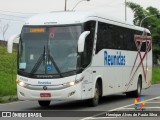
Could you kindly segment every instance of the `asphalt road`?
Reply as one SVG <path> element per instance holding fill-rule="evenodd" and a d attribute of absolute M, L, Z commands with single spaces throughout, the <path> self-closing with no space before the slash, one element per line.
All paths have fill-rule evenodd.
<path fill-rule="evenodd" d="M 46 108 L 46 107 L 43 108 L 39 106 L 37 101 L 21 101 L 10 103 L 4 104 L 0 104 L 0 111 L 45 111 L 45 112 L 49 111 L 54 113 L 58 111 L 59 112 L 59 116 L 58 117 L 54 117 L 54 120 L 79 120 L 98 119 L 96 120 L 103 119 L 111 119 L 113 120 L 115 118 L 105 118 L 100 115 L 104 114 L 104 111 L 135 111 L 135 107 L 134 102 L 135 98 L 128 98 L 124 95 L 126 94 L 117 94 L 115 95 L 103 97 L 100 103 L 97 107 L 89 107 L 87 103 L 88 102 L 80 101 L 52 101 L 50 106 Z M 142 97 L 145 99 L 146 103 L 144 108 L 148 111 L 160 111 L 160 84 L 155 84 L 157 85 L 152 85 L 151 87 L 147 89 L 142 91 Z M 69 114 L 77 114 L 78 111 L 80 115 L 77 117 L 65 117 Z M 83 116 L 83 110 L 86 114 L 88 111 L 89 115 L 87 116 Z M 133 120 L 131 119 L 136 119 L 138 120 L 139 118 L 125 118 L 126 119 Z M 118 118 L 119 120 L 124 119 L 124 118 Z M 144 118 L 145 120 L 148 119 L 148 120 L 151 118 Z M 42 118 L 38 118 L 38 120 L 44 119 Z M 94 111 L 95 112 L 90 112 L 90 111 Z M 156 120 L 156 116 L 153 120 L 155 119 Z M 45 118 L 48 119 L 52 119 L 50 118 Z M 141 119 L 143 119 L 142 116 Z M 2 119 L 1 117 L 0 120 Z M 159 119 L 158 117 L 157 120 Z"/>

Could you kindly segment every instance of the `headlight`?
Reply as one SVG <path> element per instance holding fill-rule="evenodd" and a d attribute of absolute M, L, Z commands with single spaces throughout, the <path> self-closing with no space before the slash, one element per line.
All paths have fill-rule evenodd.
<path fill-rule="evenodd" d="M 16 83 L 21 86 L 23 87 L 27 87 L 25 86 L 29 85 L 21 81 L 17 80 L 16 79 Z"/>
<path fill-rule="evenodd" d="M 71 86 L 75 85 L 75 82 L 70 82 L 69 85 Z"/>
<path fill-rule="evenodd" d="M 23 87 L 26 87 L 27 85 L 27 84 L 23 82 L 19 82 L 19 85 Z"/>
<path fill-rule="evenodd" d="M 63 86 L 68 86 L 66 87 L 75 86 L 73 85 L 77 84 L 82 81 L 84 77 L 81 77 L 81 78 L 74 81 L 63 84 Z"/>

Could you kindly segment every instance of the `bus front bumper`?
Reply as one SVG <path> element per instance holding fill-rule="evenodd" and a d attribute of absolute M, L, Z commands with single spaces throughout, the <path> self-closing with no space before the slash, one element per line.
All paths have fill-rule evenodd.
<path fill-rule="evenodd" d="M 81 100 L 81 83 L 77 83 L 79 84 L 76 84 L 72 86 L 62 89 L 56 90 L 42 90 L 44 89 L 39 90 L 35 90 L 26 88 L 21 86 L 17 84 L 17 94 L 19 99 L 22 100 Z M 50 87 L 52 87 L 51 85 Z"/>

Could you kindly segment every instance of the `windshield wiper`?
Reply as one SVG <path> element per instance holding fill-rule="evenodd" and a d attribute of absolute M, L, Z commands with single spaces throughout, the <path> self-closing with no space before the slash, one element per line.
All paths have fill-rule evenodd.
<path fill-rule="evenodd" d="M 41 55 L 36 63 L 31 71 L 31 74 L 35 73 L 38 69 L 42 62 L 43 61 L 45 60 L 45 47 L 44 45 L 44 50 L 42 55 Z"/>
<path fill-rule="evenodd" d="M 54 60 L 54 59 L 50 54 L 50 38 L 47 42 L 47 54 L 48 60 L 47 58 L 48 62 L 50 59 L 53 65 L 54 65 L 56 70 L 60 76 L 61 77 L 63 77 L 58 66 Z"/>
<path fill-rule="evenodd" d="M 54 65 L 57 71 L 61 78 L 62 77 L 63 77 L 61 73 L 59 68 L 58 67 L 56 63 L 51 55 L 48 55 L 49 58 Z"/>
<path fill-rule="evenodd" d="M 56 70 L 60 76 L 61 77 L 63 77 L 60 71 L 60 70 L 57 65 L 53 58 L 49 53 L 48 49 L 47 48 L 48 54 L 46 54 L 45 50 L 46 52 L 45 47 L 44 45 L 44 50 L 42 55 L 41 55 L 36 63 L 31 71 L 31 74 L 33 74 L 37 71 L 39 67 L 42 63 L 42 62 L 46 60 L 46 57 L 48 57 L 48 61 L 50 59 L 54 66 L 55 66 Z M 46 66 L 46 63 L 45 64 Z M 45 69 L 46 69 L 46 68 L 45 67 Z"/>

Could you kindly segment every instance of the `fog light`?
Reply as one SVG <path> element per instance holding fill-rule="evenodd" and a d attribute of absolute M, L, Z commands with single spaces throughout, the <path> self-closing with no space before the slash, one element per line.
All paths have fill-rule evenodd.
<path fill-rule="evenodd" d="M 19 93 L 23 96 L 25 96 L 24 93 L 20 92 Z"/>
<path fill-rule="evenodd" d="M 74 93 L 75 95 L 75 91 L 74 91 L 70 93 L 69 92 L 68 97 L 69 97 L 73 95 Z"/>

